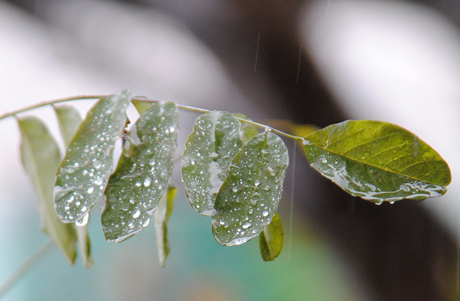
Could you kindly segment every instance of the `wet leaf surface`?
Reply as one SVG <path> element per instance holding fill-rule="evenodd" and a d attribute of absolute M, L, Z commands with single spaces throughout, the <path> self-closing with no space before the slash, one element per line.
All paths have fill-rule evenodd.
<path fill-rule="evenodd" d="M 264 261 L 274 261 L 280 254 L 282 250 L 284 241 L 284 235 L 282 223 L 278 213 L 275 213 L 271 222 L 271 223 L 265 226 L 259 237 L 259 242 L 261 255 Z"/>
<path fill-rule="evenodd" d="M 278 208 L 278 204 L 282 194 L 284 178 L 289 159 L 287 149 L 281 138 L 270 132 L 265 132 L 257 135 L 247 142 L 232 162 L 227 177 L 218 194 L 215 207 L 217 212 L 212 221 L 214 238 L 221 244 L 228 246 L 239 245 L 260 234 L 265 225 L 269 224 Z"/>
<path fill-rule="evenodd" d="M 256 126 L 253 124 L 242 121 L 241 120 L 241 125 L 243 132 L 243 142 L 245 143 L 251 139 L 253 137 L 258 134 L 259 134 L 259 132 Z M 252 120 L 245 115 L 240 113 L 234 113 L 233 115 L 236 117 L 247 120 L 252 121 Z"/>
<path fill-rule="evenodd" d="M 243 143 L 243 132 L 241 128 L 241 122 L 228 112 L 214 111 L 209 113 L 201 115 L 197 118 L 193 131 L 188 138 L 185 147 L 182 159 L 182 177 L 190 203 L 195 210 L 202 215 L 211 216 L 215 214 L 214 204 L 219 190 L 227 175 L 228 169 L 232 160 L 242 147 Z"/>
<path fill-rule="evenodd" d="M 160 199 L 167 189 L 171 177 L 174 154 L 177 142 L 178 122 L 178 114 L 177 105 L 172 101 L 158 103 L 148 109 L 131 128 L 126 141 L 124 150 L 121 156 L 116 170 L 110 178 L 106 191 L 106 204 L 102 216 L 102 224 L 107 241 L 121 242 L 133 236 L 147 226 L 154 211 L 157 207 Z"/>
<path fill-rule="evenodd" d="M 384 122 L 363 120 L 361 121 L 347 121 L 329 126 L 313 133 L 304 139 L 305 154 L 309 163 L 323 175 L 351 194 L 379 204 L 384 201 L 393 202 L 404 198 L 420 200 L 433 196 L 440 196 L 446 192 L 446 187 L 451 181 L 451 173 L 447 164 L 436 151 L 412 133 L 398 126 Z"/>
<path fill-rule="evenodd" d="M 41 220 L 41 226 L 43 230 L 54 242 L 65 256 L 69 263 L 74 264 L 76 256 L 76 247 L 77 237 L 73 226 L 60 221 L 55 212 L 53 198 L 53 191 L 55 176 L 61 160 L 59 149 L 54 139 L 43 122 L 35 117 L 18 118 L 18 123 L 21 134 L 21 159 L 26 172 L 33 185 L 38 201 L 38 209 Z"/>
<path fill-rule="evenodd" d="M 74 107 L 66 105 L 53 105 L 58 119 L 59 126 L 65 145 L 67 148 L 71 141 L 82 121 L 81 117 L 78 111 Z M 87 218 L 86 221 L 80 221 L 85 223 L 79 226 L 75 224 L 73 226 L 77 234 L 78 242 L 80 253 L 83 263 L 86 268 L 90 268 L 93 264 L 94 260 L 91 254 L 91 245 L 89 236 L 88 231 L 88 225 L 89 214 L 86 215 Z"/>
<path fill-rule="evenodd" d="M 178 189 L 175 185 L 169 185 L 167 192 L 160 199 L 158 207 L 154 213 L 155 228 L 156 236 L 157 246 L 159 257 L 160 264 L 164 267 L 166 259 L 170 251 L 170 246 L 168 236 L 168 231 L 167 226 L 168 222 L 173 210 L 174 206 L 174 200 L 176 196 Z"/>
<path fill-rule="evenodd" d="M 101 99 L 91 108 L 86 117 L 78 129 L 67 150 L 58 172 L 54 191 L 55 205 L 56 211 L 61 220 L 65 222 L 75 222 L 83 218 L 90 210 L 95 203 L 102 198 L 109 177 L 112 171 L 113 159 L 113 150 L 116 139 L 120 137 L 127 119 L 125 111 L 131 100 L 131 91 L 126 90 Z"/>

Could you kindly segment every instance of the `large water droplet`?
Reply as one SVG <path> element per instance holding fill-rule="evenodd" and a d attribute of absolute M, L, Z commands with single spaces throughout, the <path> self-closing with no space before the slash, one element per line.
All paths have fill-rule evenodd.
<path fill-rule="evenodd" d="M 269 214 L 267 210 L 264 210 L 262 213 L 262 215 L 265 217 L 269 215 L 267 214 Z"/>
<path fill-rule="evenodd" d="M 151 179 L 152 178 L 148 177 L 144 180 L 144 183 L 143 183 L 145 187 L 149 187 L 151 184 Z"/>
<path fill-rule="evenodd" d="M 248 223 L 244 223 L 242 226 L 243 229 L 246 229 L 250 227 L 251 225 L 251 223 L 247 222 Z"/>
<path fill-rule="evenodd" d="M 138 218 L 140 215 L 140 210 L 136 210 L 135 212 L 134 210 L 133 217 L 134 218 Z"/>
<path fill-rule="evenodd" d="M 90 186 L 87 190 L 87 193 L 90 194 L 94 192 L 94 187 Z"/>
<path fill-rule="evenodd" d="M 84 226 L 88 223 L 89 217 L 89 212 L 84 215 L 78 220 L 75 223 L 76 226 Z"/>

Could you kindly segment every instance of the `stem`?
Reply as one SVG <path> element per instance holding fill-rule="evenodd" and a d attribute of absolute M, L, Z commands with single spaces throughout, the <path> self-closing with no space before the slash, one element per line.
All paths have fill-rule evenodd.
<path fill-rule="evenodd" d="M 39 250 L 28 259 L 0 286 L 0 299 L 24 276 L 28 272 L 46 256 L 54 247 L 54 243 L 49 239 L 48 242 L 42 246 Z"/>
<path fill-rule="evenodd" d="M 75 96 L 48 101 L 40 103 L 21 109 L 11 112 L 5 114 L 0 116 L 0 120 L 27 111 L 35 109 L 41 107 L 69 101 L 91 99 L 98 99 L 106 97 L 106 95 L 81 95 L 79 96 Z M 252 124 L 260 128 L 263 128 L 268 131 L 271 131 L 283 136 L 300 141 L 304 138 L 298 136 L 292 135 L 276 129 L 267 126 L 267 125 L 252 121 L 237 117 L 240 121 Z M 191 106 L 183 105 L 178 104 L 177 107 L 180 109 L 193 112 L 202 113 L 208 113 L 212 111 L 210 110 L 204 109 Z M 159 100 L 153 100 L 147 99 L 140 97 L 135 97 L 131 100 L 153 103 L 157 103 Z"/>

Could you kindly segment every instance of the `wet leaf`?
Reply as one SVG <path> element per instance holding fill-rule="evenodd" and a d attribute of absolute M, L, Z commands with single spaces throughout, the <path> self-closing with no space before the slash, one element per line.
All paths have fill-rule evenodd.
<path fill-rule="evenodd" d="M 158 103 L 147 110 L 131 128 L 116 170 L 111 176 L 105 193 L 106 197 L 106 204 L 102 216 L 102 224 L 107 241 L 121 242 L 133 236 L 147 226 L 154 211 L 157 207 L 160 199 L 167 189 L 172 172 L 174 153 L 176 146 L 178 127 L 178 112 L 177 105 L 172 101 Z"/>
<path fill-rule="evenodd" d="M 279 256 L 282 250 L 284 241 L 284 235 L 282 223 L 278 213 L 275 213 L 271 222 L 271 223 L 265 226 L 259 237 L 259 242 L 261 255 L 264 261 L 272 261 Z"/>
<path fill-rule="evenodd" d="M 101 99 L 91 108 L 68 147 L 65 157 L 61 164 L 57 176 L 54 192 L 56 212 L 63 222 L 75 222 L 85 216 L 96 202 L 101 199 L 112 169 L 113 159 L 113 150 L 116 139 L 120 137 L 127 119 L 125 111 L 131 100 L 131 91 L 126 90 Z"/>
<path fill-rule="evenodd" d="M 150 108 L 153 104 L 152 103 L 136 100 L 131 101 L 136 108 L 140 115 L 141 115 Z M 139 98 L 141 97 L 136 97 Z"/>
<path fill-rule="evenodd" d="M 232 162 L 227 177 L 218 194 L 215 205 L 217 212 L 212 221 L 214 238 L 221 244 L 228 246 L 239 245 L 260 234 L 266 224 L 270 223 L 277 209 L 282 193 L 284 177 L 288 163 L 288 151 L 282 139 L 270 132 L 265 132 L 257 135 L 247 142 Z"/>
<path fill-rule="evenodd" d="M 72 225 L 66 224 L 60 221 L 55 212 L 53 198 L 54 179 L 61 160 L 60 153 L 57 144 L 42 121 L 35 117 L 18 118 L 18 123 L 21 134 L 21 159 L 26 172 L 34 187 L 38 202 L 38 209 L 40 216 L 42 229 L 54 242 L 65 256 L 70 264 L 75 263 L 77 237 Z"/>
<path fill-rule="evenodd" d="M 243 132 L 241 128 L 241 122 L 228 112 L 214 111 L 209 113 L 199 116 L 196 121 L 193 132 L 188 137 L 182 159 L 182 177 L 190 203 L 195 210 L 202 215 L 211 216 L 215 214 L 214 204 L 218 192 L 227 175 L 228 168 L 232 160 L 239 151 L 243 144 Z"/>
<path fill-rule="evenodd" d="M 253 137 L 258 134 L 259 134 L 259 132 L 256 126 L 253 124 L 242 121 L 241 120 L 241 125 L 243 132 L 243 143 L 245 143 L 251 139 Z M 244 119 L 246 120 L 253 121 L 245 115 L 240 113 L 234 113 L 233 115 L 238 118 Z"/>
<path fill-rule="evenodd" d="M 74 107 L 66 105 L 53 105 L 55 111 L 58 118 L 58 123 L 66 148 L 69 144 L 78 129 L 78 128 L 82 121 L 81 117 L 78 111 Z M 86 220 L 86 224 L 81 226 L 72 225 L 77 233 L 78 240 L 78 244 L 83 263 L 86 268 L 90 268 L 93 264 L 94 260 L 91 254 L 91 245 L 89 236 L 88 231 L 88 224 Z M 89 213 L 87 216 L 89 219 Z"/>
<path fill-rule="evenodd" d="M 451 173 L 447 164 L 436 151 L 412 133 L 398 126 L 384 122 L 363 120 L 361 121 L 347 121 L 329 126 L 308 136 L 304 140 L 305 153 L 309 163 L 323 175 L 351 194 L 379 204 L 384 201 L 393 202 L 404 198 L 422 200 L 431 196 L 440 196 L 446 192 L 446 187 L 451 181 Z"/>
<path fill-rule="evenodd" d="M 174 200 L 176 196 L 178 189 L 175 185 L 169 185 L 167 192 L 160 199 L 158 207 L 154 213 L 155 226 L 157 246 L 159 256 L 159 260 L 162 266 L 164 267 L 166 259 L 170 251 L 170 246 L 168 236 L 167 224 L 172 213 L 174 206 Z"/>

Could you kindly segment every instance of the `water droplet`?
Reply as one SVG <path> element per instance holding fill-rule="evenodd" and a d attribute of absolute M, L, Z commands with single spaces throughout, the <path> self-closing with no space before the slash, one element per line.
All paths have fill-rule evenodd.
<path fill-rule="evenodd" d="M 133 214 L 133 218 L 138 218 L 140 215 L 140 210 L 136 210 Z"/>
<path fill-rule="evenodd" d="M 139 187 L 143 184 L 139 181 L 137 181 L 135 184 L 136 187 Z"/>
<path fill-rule="evenodd" d="M 86 208 L 88 207 L 84 206 L 81 208 L 81 212 L 84 212 L 88 209 Z"/>
<path fill-rule="evenodd" d="M 375 205 L 380 205 L 384 202 L 382 201 L 378 202 L 376 202 Z"/>
<path fill-rule="evenodd" d="M 152 178 L 148 177 L 144 180 L 144 183 L 143 183 L 145 187 L 149 187 L 151 184 L 151 179 Z"/>
<path fill-rule="evenodd" d="M 191 159 L 190 163 L 191 165 L 195 165 L 195 160 L 193 159 Z"/>
<path fill-rule="evenodd" d="M 388 203 L 393 204 L 395 203 L 395 201 L 391 201 Z"/>
<path fill-rule="evenodd" d="M 88 223 L 89 217 L 89 213 L 87 213 L 84 215 L 74 223 L 76 224 L 74 225 L 79 226 L 84 226 Z M 73 220 L 73 217 L 72 218 Z"/>
<path fill-rule="evenodd" d="M 269 214 L 267 210 L 264 210 L 262 213 L 262 215 L 265 217 L 269 215 L 267 214 Z"/>
<path fill-rule="evenodd" d="M 174 133 L 175 131 L 175 127 L 174 126 L 170 126 L 169 131 L 170 133 Z"/>
<path fill-rule="evenodd" d="M 146 227 L 147 227 L 150 221 L 150 219 L 147 219 L 143 224 L 144 229 Z"/>
<path fill-rule="evenodd" d="M 131 197 L 129 201 L 130 201 L 131 204 L 134 204 L 135 202 L 135 201 L 134 197 Z"/>
<path fill-rule="evenodd" d="M 249 209 L 248 213 L 251 214 L 253 214 L 253 209 Z"/>
<path fill-rule="evenodd" d="M 77 162 L 75 162 L 74 165 L 74 167 L 79 167 L 79 163 Z"/>
<path fill-rule="evenodd" d="M 94 185 L 102 185 L 103 183 L 103 179 L 101 178 L 97 178 L 94 183 L 96 184 Z"/>
<path fill-rule="evenodd" d="M 90 186 L 87 190 L 87 193 L 90 194 L 94 192 L 94 187 Z"/>
<path fill-rule="evenodd" d="M 74 196 L 72 196 L 68 199 L 68 203 L 72 203 L 74 199 Z"/>
<path fill-rule="evenodd" d="M 220 220 L 220 225 L 224 225 L 225 223 L 225 221 L 224 220 Z"/>
<path fill-rule="evenodd" d="M 255 180 L 254 184 L 256 187 L 260 185 L 260 181 L 259 180 Z"/>
<path fill-rule="evenodd" d="M 323 164 L 326 164 L 327 163 L 327 159 L 326 158 L 322 158 L 322 160 L 321 160 Z"/>
<path fill-rule="evenodd" d="M 238 192 L 238 189 L 235 185 L 232 189 L 232 190 L 234 193 Z"/>
<path fill-rule="evenodd" d="M 244 229 L 246 229 L 250 227 L 251 225 L 252 224 L 248 222 L 242 225 L 243 230 Z"/>
<path fill-rule="evenodd" d="M 102 165 L 100 161 L 96 160 L 93 162 L 93 164 L 95 169 L 99 169 L 101 166 Z"/>

